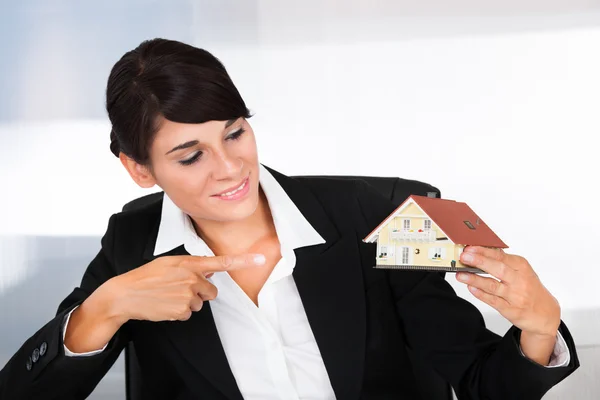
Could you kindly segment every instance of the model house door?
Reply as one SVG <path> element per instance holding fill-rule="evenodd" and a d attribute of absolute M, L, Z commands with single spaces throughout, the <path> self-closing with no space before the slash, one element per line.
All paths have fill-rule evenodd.
<path fill-rule="evenodd" d="M 412 251 L 411 247 L 405 246 L 403 246 L 398 249 L 399 250 L 396 255 L 396 264 L 399 265 L 411 265 L 413 261 L 412 258 Z"/>

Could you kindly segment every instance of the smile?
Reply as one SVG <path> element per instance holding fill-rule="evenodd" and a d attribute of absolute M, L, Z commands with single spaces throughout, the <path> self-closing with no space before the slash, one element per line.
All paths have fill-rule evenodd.
<path fill-rule="evenodd" d="M 247 178 L 240 186 L 232 191 L 226 192 L 217 196 L 221 197 L 226 197 L 231 196 L 244 189 L 247 184 L 248 180 Z"/>

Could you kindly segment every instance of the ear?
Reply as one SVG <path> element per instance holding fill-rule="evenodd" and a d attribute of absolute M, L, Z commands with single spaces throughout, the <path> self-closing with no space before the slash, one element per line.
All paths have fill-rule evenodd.
<path fill-rule="evenodd" d="M 121 152 L 119 158 L 121 162 L 131 177 L 140 187 L 145 188 L 151 188 L 156 185 L 156 181 L 153 175 L 148 167 L 140 164 L 135 161 Z"/>

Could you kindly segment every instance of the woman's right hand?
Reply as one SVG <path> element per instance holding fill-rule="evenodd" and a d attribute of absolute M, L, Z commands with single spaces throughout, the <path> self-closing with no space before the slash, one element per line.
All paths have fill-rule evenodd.
<path fill-rule="evenodd" d="M 216 272 L 233 270 L 264 265 L 264 255 L 248 254 L 236 256 L 214 256 L 210 257 L 188 256 L 170 256 L 160 257 L 140 267 L 110 279 L 99 287 L 72 313 L 65 332 L 64 344 L 71 352 L 82 353 L 101 349 L 128 320 L 169 321 L 189 319 L 192 313 L 201 309 L 204 301 L 214 299 L 217 295 L 217 288 L 205 278 Z"/>
<path fill-rule="evenodd" d="M 113 278 L 106 283 L 111 294 L 115 315 L 119 316 L 121 323 L 131 320 L 163 321 L 186 320 L 190 318 L 192 312 L 201 310 L 204 301 L 215 299 L 217 295 L 217 288 L 206 278 L 216 272 L 263 266 L 266 258 L 260 254 L 246 254 L 235 256 L 170 256 L 160 257 L 138 268 Z"/>

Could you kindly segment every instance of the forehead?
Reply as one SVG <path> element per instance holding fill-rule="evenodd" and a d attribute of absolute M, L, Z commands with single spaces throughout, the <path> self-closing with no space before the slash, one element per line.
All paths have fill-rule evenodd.
<path fill-rule="evenodd" d="M 219 121 L 215 120 L 202 123 L 185 123 L 175 122 L 164 119 L 160 123 L 160 125 L 155 137 L 154 142 L 157 147 L 168 146 L 174 144 L 179 144 L 181 141 L 194 140 L 202 141 L 203 138 L 207 139 L 214 135 L 219 135 L 230 126 L 238 120 Z"/>
<path fill-rule="evenodd" d="M 223 131 L 224 125 L 222 121 L 210 121 L 197 124 L 175 122 L 167 120 L 162 120 L 156 135 L 156 141 L 168 141 L 173 139 L 175 140 L 184 136 L 194 135 L 203 136 L 211 133 Z"/>

